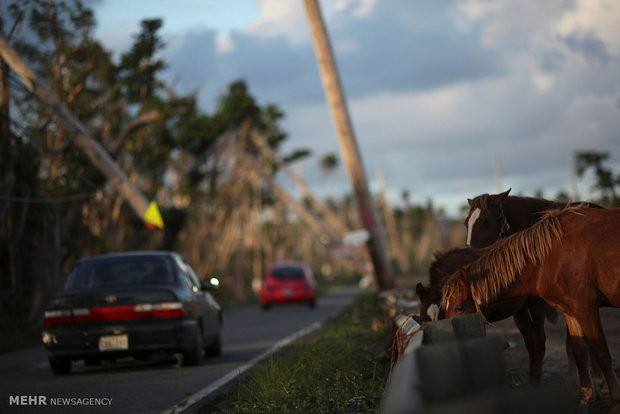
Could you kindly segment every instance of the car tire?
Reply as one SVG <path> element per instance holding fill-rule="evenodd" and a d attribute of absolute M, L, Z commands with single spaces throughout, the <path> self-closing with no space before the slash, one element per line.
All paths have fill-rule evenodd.
<path fill-rule="evenodd" d="M 54 375 L 68 375 L 71 371 L 71 360 L 68 358 L 63 358 L 53 357 L 49 356 L 48 359 L 49 365 L 51 370 Z"/>
<path fill-rule="evenodd" d="M 98 357 L 88 357 L 84 358 L 84 364 L 87 366 L 96 366 L 101 364 L 101 359 Z"/>
<path fill-rule="evenodd" d="M 271 304 L 269 303 L 265 303 L 261 305 L 262 309 L 266 311 L 270 310 L 271 308 Z"/>
<path fill-rule="evenodd" d="M 308 305 L 310 308 L 314 308 L 316 307 L 316 303 L 315 300 L 313 300 L 309 302 Z"/>
<path fill-rule="evenodd" d="M 212 357 L 216 357 L 221 355 L 222 353 L 222 346 L 220 333 L 218 332 L 217 336 L 215 340 L 212 344 L 205 348 L 206 355 Z"/>
<path fill-rule="evenodd" d="M 183 353 L 183 361 L 185 365 L 194 366 L 202 364 L 203 355 L 204 349 L 203 351 L 202 330 L 198 328 L 194 338 L 193 344 L 194 344 L 191 350 Z"/>

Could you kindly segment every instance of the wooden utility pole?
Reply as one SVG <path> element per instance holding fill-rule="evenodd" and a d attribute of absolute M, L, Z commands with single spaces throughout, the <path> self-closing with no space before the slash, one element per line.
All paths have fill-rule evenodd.
<path fill-rule="evenodd" d="M 56 98 L 19 57 L 4 38 L 0 34 L 0 55 L 12 69 L 20 77 L 26 88 L 34 94 L 49 107 L 59 121 L 67 128 L 69 135 L 73 136 L 76 144 L 80 146 L 93 163 L 113 185 L 117 186 L 121 195 L 141 218 L 150 226 L 163 228 L 163 223 L 157 205 L 153 202 L 149 203 L 145 196 L 134 186 L 122 170 L 113 160 L 92 134 L 69 110 L 60 100 Z"/>
<path fill-rule="evenodd" d="M 386 290 L 394 287 L 394 278 L 392 268 L 388 258 L 385 239 L 372 198 L 371 198 L 361 158 L 354 135 L 353 130 L 332 52 L 329 40 L 317 0 L 304 0 L 322 81 L 332 117 L 338 134 L 341 152 L 355 196 L 363 223 L 369 234 L 369 238 L 367 244 L 374 267 L 378 290 Z"/>
<path fill-rule="evenodd" d="M 497 192 L 499 193 L 503 191 L 502 174 L 501 164 L 499 156 L 495 156 L 495 165 L 494 172 Z"/>

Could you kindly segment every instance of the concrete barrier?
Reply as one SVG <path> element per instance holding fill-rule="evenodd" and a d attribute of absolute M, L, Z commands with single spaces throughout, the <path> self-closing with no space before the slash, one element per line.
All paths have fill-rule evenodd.
<path fill-rule="evenodd" d="M 486 413 L 544 414 L 554 412 L 577 413 L 577 406 L 574 399 L 564 389 L 520 391 L 511 390 L 503 352 L 508 347 L 503 335 L 486 336 L 486 322 L 481 313 L 427 323 L 421 327 L 411 315 L 398 314 L 394 319 L 402 337 L 411 334 L 409 342 L 394 367 L 382 401 L 380 412 L 387 414 L 424 413 L 460 414 L 469 413 L 477 414 Z"/>

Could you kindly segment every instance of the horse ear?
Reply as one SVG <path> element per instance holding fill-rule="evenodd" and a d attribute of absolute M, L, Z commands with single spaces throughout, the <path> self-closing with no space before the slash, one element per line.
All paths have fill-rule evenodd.
<path fill-rule="evenodd" d="M 507 197 L 511 190 L 511 187 L 510 189 L 502 193 L 500 193 L 491 197 L 492 202 L 497 205 L 501 204 Z"/>
<path fill-rule="evenodd" d="M 473 207 L 473 200 L 468 198 L 467 199 L 468 203 L 470 208 Z"/>
<path fill-rule="evenodd" d="M 422 300 L 426 294 L 425 289 L 422 283 L 418 283 L 416 286 L 416 293 L 418 297 Z"/>

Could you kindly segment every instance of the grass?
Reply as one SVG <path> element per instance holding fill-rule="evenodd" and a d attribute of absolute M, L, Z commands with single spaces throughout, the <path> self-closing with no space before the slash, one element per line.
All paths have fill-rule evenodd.
<path fill-rule="evenodd" d="M 210 407 L 213 412 L 224 414 L 249 413 L 333 413 L 378 412 L 390 364 L 390 320 L 384 316 L 374 293 L 364 292 L 341 314 L 327 323 L 317 334 L 302 340 L 262 362 L 247 375 L 242 377 L 230 391 L 215 402 L 215 407 Z"/>

